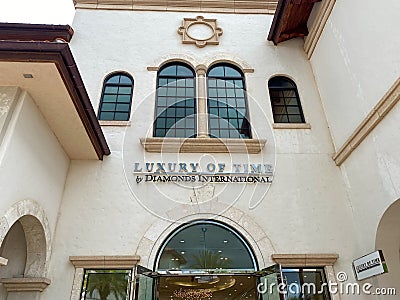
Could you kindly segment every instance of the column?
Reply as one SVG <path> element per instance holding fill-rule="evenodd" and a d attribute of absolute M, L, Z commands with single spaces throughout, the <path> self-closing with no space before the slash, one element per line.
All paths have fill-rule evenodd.
<path fill-rule="evenodd" d="M 196 67 L 197 83 L 197 136 L 200 138 L 209 138 L 208 129 L 208 119 L 207 104 L 206 81 L 206 70 L 207 70 L 205 65 L 199 65 Z"/>

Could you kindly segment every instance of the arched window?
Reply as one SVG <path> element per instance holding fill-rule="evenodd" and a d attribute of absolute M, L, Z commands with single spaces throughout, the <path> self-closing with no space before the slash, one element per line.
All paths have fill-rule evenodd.
<path fill-rule="evenodd" d="M 255 271 L 257 267 L 254 255 L 246 241 L 235 231 L 231 228 L 219 222 L 208 220 L 202 220 L 184 225 L 180 228 L 171 236 L 167 239 L 161 248 L 155 268 L 160 272 L 170 270 L 179 270 L 185 273 L 197 273 L 206 272 L 212 270 L 218 271 L 225 270 L 225 272 L 248 272 Z"/>
<path fill-rule="evenodd" d="M 131 104 L 133 89 L 133 80 L 131 76 L 125 73 L 113 73 L 105 79 L 103 87 L 102 97 L 101 98 L 98 116 L 99 120 L 105 120 L 128 121 L 130 116 Z"/>
<path fill-rule="evenodd" d="M 156 116 L 154 124 L 154 137 L 179 137 L 184 138 L 191 137 L 195 137 L 196 116 L 195 85 L 195 72 L 188 66 L 181 63 L 173 63 L 165 65 L 158 73 L 157 82 L 156 111 Z"/>
<path fill-rule="evenodd" d="M 274 121 L 276 123 L 304 123 L 305 121 L 296 85 L 292 80 L 283 76 L 277 76 L 270 79 L 268 83 L 269 90 L 273 113 Z"/>
<path fill-rule="evenodd" d="M 225 64 L 217 64 L 210 68 L 207 75 L 208 101 L 209 125 L 209 132 L 211 137 L 224 138 L 251 138 L 250 125 L 248 118 L 247 101 L 246 97 L 244 77 L 241 71 L 237 68 L 233 66 Z"/>

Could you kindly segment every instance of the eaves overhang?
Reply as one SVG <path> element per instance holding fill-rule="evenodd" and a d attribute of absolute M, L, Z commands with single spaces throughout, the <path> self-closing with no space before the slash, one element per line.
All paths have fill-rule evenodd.
<path fill-rule="evenodd" d="M 279 0 L 277 7 L 269 33 L 267 40 L 272 41 L 276 45 L 281 42 L 297 37 L 303 37 L 308 35 L 308 30 L 307 23 L 314 5 L 314 3 L 322 1 L 320 0 Z"/>
<path fill-rule="evenodd" d="M 98 121 L 75 61 L 68 44 L 64 42 L 60 42 L 60 38 L 55 38 L 56 41 L 14 40 L 17 36 L 21 36 L 23 32 L 7 35 L 1 34 L 5 28 L 10 29 L 10 24 L 0 24 L 0 86 L 18 86 L 30 94 L 63 148 L 71 159 L 103 159 L 103 155 L 110 155 L 110 150 Z M 23 29 L 14 27 L 15 31 L 23 31 L 28 27 L 39 30 L 44 29 L 39 27 L 50 27 L 54 25 L 42 25 L 24 24 Z M 64 38 L 71 31 L 70 26 L 65 26 L 67 33 L 64 32 Z M 31 74 L 32 78 L 28 79 L 24 78 L 25 73 Z"/>

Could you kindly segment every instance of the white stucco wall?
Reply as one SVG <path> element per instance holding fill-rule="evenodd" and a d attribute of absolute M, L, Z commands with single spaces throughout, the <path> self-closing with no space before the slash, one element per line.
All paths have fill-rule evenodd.
<path fill-rule="evenodd" d="M 400 25 L 398 14 L 400 7 L 399 1 L 389 0 L 379 7 L 375 1 L 367 0 L 341 1 L 337 0 L 311 59 L 313 68 L 336 148 L 340 148 L 345 141 L 392 85 L 400 75 L 400 58 L 398 51 L 400 44 L 400 39 L 395 38 L 393 34 Z"/>
<path fill-rule="evenodd" d="M 311 60 L 312 65 L 329 125 L 336 149 L 339 149 L 350 135 L 400 76 L 400 57 L 398 51 L 400 44 L 399 38 L 393 38 L 393 34 L 400 25 L 398 14 L 400 7 L 399 1 L 386 1 L 379 9 L 374 1 L 337 1 L 325 27 Z M 398 103 L 392 110 L 345 161 L 341 166 L 343 177 L 346 182 L 353 213 L 356 236 L 354 241 L 359 247 L 359 252 L 355 257 L 359 257 L 375 250 L 376 244 L 376 234 L 380 220 L 387 208 L 400 197 L 398 185 L 400 174 L 399 148 L 400 142 L 399 133 L 400 109 Z M 398 282 L 397 271 L 392 269 L 398 266 L 398 244 L 395 249 L 387 249 L 386 254 L 390 273 L 378 278 L 381 287 L 391 287 L 390 282 Z M 378 283 L 377 279 L 371 279 L 374 283 Z M 387 296 L 383 299 L 396 299 Z M 385 282 L 382 278 L 391 278 Z"/>
<path fill-rule="evenodd" d="M 69 260 L 70 255 L 151 255 L 136 252 L 140 241 L 151 226 L 160 220 L 160 216 L 145 210 L 134 197 L 133 193 L 165 218 L 185 215 L 182 205 L 191 203 L 194 191 L 171 184 L 155 185 L 145 183 L 128 186 L 123 169 L 129 174 L 133 171 L 133 163 L 147 161 L 199 161 L 203 154 L 160 155 L 145 153 L 138 139 L 151 135 L 150 129 L 153 119 L 155 98 L 156 72 L 147 71 L 148 66 L 157 66 L 165 59 L 186 57 L 195 64 L 207 64 L 221 58 L 244 61 L 254 69 L 254 73 L 246 74 L 249 107 L 253 133 L 260 138 L 268 138 L 267 147 L 258 155 L 233 155 L 234 159 L 240 162 L 268 160 L 271 164 L 276 156 L 276 172 L 273 184 L 263 200 L 255 209 L 249 209 L 249 202 L 257 202 L 266 190 L 262 187 L 253 192 L 253 187 L 232 184 L 214 200 L 210 201 L 206 196 L 198 198 L 208 203 L 192 209 L 202 213 L 185 219 L 193 219 L 220 212 L 219 207 L 230 205 L 233 196 L 241 194 L 233 206 L 245 214 L 226 216 L 244 232 L 252 232 L 255 241 L 262 236 L 265 240 L 258 242 L 263 257 L 258 257 L 261 265 L 269 265 L 271 253 L 337 253 L 341 256 L 335 268 L 351 273 L 351 260 L 359 250 L 353 244 L 353 223 L 348 197 L 340 171 L 331 158 L 334 149 L 310 64 L 304 53 L 302 41 L 295 39 L 276 47 L 265 41 L 273 16 L 253 15 L 201 14 L 207 18 L 217 18 L 218 24 L 224 31 L 219 46 L 208 46 L 201 49 L 191 45 L 183 45 L 177 31 L 184 17 L 196 17 L 197 13 L 108 11 L 78 10 L 73 25 L 75 31 L 71 47 L 94 107 L 97 112 L 104 77 L 112 71 L 121 70 L 129 72 L 135 81 L 131 122 L 131 127 L 102 127 L 113 154 L 98 162 L 72 161 L 61 208 L 51 266 L 50 277 L 57 279 L 44 292 L 41 299 L 70 299 L 74 269 Z M 298 87 L 306 120 L 312 129 L 275 129 L 272 137 L 269 121 L 272 117 L 267 85 L 268 78 L 277 74 L 284 74 L 293 79 Z M 213 155 L 217 160 L 229 162 L 230 155 Z M 173 196 L 175 204 L 162 196 L 160 189 Z M 166 227 L 160 227 L 149 234 L 161 236 Z M 224 187 L 218 184 L 214 186 L 216 194 Z M 253 231 L 254 223 L 262 232 Z M 156 251 L 149 246 L 147 252 Z M 147 266 L 153 267 L 151 260 Z"/>
<path fill-rule="evenodd" d="M 8 91 L 9 95 L 15 95 L 15 108 L 7 113 L 12 114 L 7 125 L 4 137 L 0 145 L 0 183 L 1 197 L 0 204 L 1 238 L 3 239 L 9 227 L 20 217 L 25 214 L 30 214 L 36 217 L 41 222 L 46 221 L 44 230 L 49 243 L 54 234 L 60 205 L 64 189 L 64 185 L 69 165 L 69 160 L 53 133 L 29 94 L 23 91 L 19 93 L 9 93 L 11 87 L 1 88 L 2 92 Z M 48 251 L 52 245 L 46 245 Z"/>

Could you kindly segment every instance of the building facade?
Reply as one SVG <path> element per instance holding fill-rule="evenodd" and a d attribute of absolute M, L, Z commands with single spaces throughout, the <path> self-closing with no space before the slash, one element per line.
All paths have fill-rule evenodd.
<path fill-rule="evenodd" d="M 397 103 L 400 97 L 400 40 L 392 35 L 399 24 L 400 3 L 391 0 L 378 10 L 373 1 L 190 1 L 186 2 L 75 0 L 76 14 L 72 26 L 0 24 L 0 264 L 0 299 L 176 299 L 331 299 L 397 299 L 393 291 L 400 293 L 399 169 L 399 109 Z M 384 273 L 358 281 L 352 261 L 381 249 L 388 269 Z M 360 290 L 335 291 L 328 285 L 349 288 L 348 283 L 359 284 Z M 304 283 L 315 284 L 316 291 L 301 291 Z"/>

